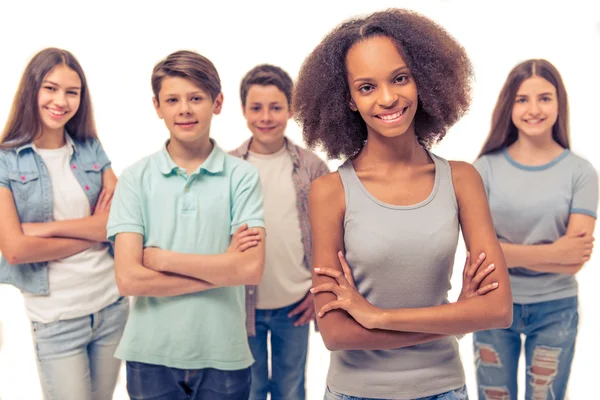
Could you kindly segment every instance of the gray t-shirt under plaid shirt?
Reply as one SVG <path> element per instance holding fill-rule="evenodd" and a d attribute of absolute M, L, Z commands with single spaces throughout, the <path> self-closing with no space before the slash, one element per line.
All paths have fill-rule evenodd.
<path fill-rule="evenodd" d="M 496 233 L 501 242 L 524 245 L 547 244 L 554 242 L 566 233 L 570 214 L 575 213 L 585 214 L 596 218 L 598 203 L 598 177 L 596 171 L 590 162 L 574 154 L 567 149 L 551 162 L 540 166 L 527 166 L 514 161 L 505 148 L 478 158 L 474 165 L 482 176 L 487 194 Z M 516 267 L 509 270 L 514 303 L 523 304 L 543 302 L 577 296 L 578 286 L 574 276 L 564 274 L 536 272 L 525 268 Z"/>

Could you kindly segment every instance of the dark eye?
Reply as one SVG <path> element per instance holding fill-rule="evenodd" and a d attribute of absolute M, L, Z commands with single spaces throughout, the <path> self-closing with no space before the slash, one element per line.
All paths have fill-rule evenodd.
<path fill-rule="evenodd" d="M 192 101 L 201 101 L 202 99 L 202 97 L 200 96 L 194 96 L 193 98 L 192 96 Z"/>
<path fill-rule="evenodd" d="M 68 91 L 67 94 L 76 96 L 80 94 L 79 93 L 74 91 Z"/>
<path fill-rule="evenodd" d="M 394 79 L 394 83 L 404 83 L 408 81 L 408 76 L 406 75 L 399 75 Z"/>
<path fill-rule="evenodd" d="M 551 101 L 551 98 L 547 96 L 545 96 L 541 98 L 541 101 L 546 102 Z"/>
<path fill-rule="evenodd" d="M 369 84 L 367 84 L 360 86 L 358 89 L 358 91 L 364 94 L 368 94 L 369 93 L 373 90 L 374 90 L 374 86 L 373 86 Z"/>
<path fill-rule="evenodd" d="M 520 103 L 521 104 L 526 102 L 526 99 L 524 98 L 517 98 L 515 102 L 518 103 Z"/>
<path fill-rule="evenodd" d="M 277 111 L 281 111 L 282 109 L 283 108 L 279 106 L 275 106 L 274 105 L 273 110 Z"/>
<path fill-rule="evenodd" d="M 250 109 L 255 112 L 259 111 L 260 109 L 260 107 L 258 106 L 252 106 Z"/>
<path fill-rule="evenodd" d="M 177 100 L 173 98 L 170 98 L 165 101 L 168 103 L 173 103 L 177 102 Z"/>
<path fill-rule="evenodd" d="M 48 90 L 49 91 L 56 91 L 56 88 L 52 86 L 45 86 L 44 88 Z"/>

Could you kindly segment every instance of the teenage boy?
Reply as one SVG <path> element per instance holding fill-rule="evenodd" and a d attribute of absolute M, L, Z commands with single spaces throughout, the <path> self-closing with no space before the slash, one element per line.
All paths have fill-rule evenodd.
<path fill-rule="evenodd" d="M 158 63 L 152 73 L 153 103 L 159 118 L 163 119 L 171 137 L 158 152 L 139 161 L 122 173 L 113 201 L 107 228 L 109 240 L 115 240 L 115 268 L 118 287 L 122 295 L 134 296 L 133 308 L 115 356 L 127 361 L 127 387 L 131 399 L 224 399 L 247 400 L 251 377 L 250 366 L 253 361 L 245 333 L 244 285 L 259 283 L 263 272 L 264 260 L 263 198 L 258 173 L 255 167 L 222 151 L 209 136 L 212 116 L 220 113 L 223 101 L 219 76 L 213 64 L 203 56 L 189 51 L 177 51 Z M 230 246 L 231 235 L 237 233 L 244 238 Z"/>
<path fill-rule="evenodd" d="M 313 297 L 309 290 L 311 286 L 311 241 L 308 210 L 308 193 L 311 182 L 329 171 L 325 163 L 313 153 L 298 146 L 285 137 L 286 124 L 293 114 L 291 103 L 293 84 L 289 75 L 279 67 L 268 65 L 259 65 L 248 72 L 242 81 L 240 90 L 242 110 L 252 137 L 231 153 L 248 161 L 258 168 L 264 194 L 265 222 L 269 235 L 266 245 L 265 275 L 259 285 L 246 285 L 246 304 L 247 326 L 251 351 L 256 361 L 252 366 L 251 400 L 265 400 L 269 391 L 273 400 L 287 399 L 292 400 L 305 399 L 305 371 L 309 332 L 309 323 L 314 317 Z M 271 334 L 271 350 L 272 376 L 268 375 L 267 332 Z"/>

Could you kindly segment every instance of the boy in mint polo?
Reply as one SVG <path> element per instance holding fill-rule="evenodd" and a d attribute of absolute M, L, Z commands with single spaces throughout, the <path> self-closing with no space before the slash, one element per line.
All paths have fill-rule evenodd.
<path fill-rule="evenodd" d="M 137 162 L 122 173 L 114 196 L 107 228 L 108 238 L 115 241 L 115 271 L 120 294 L 134 297 L 133 307 L 115 356 L 127 361 L 127 387 L 131 399 L 175 400 L 179 399 L 244 400 L 248 398 L 251 378 L 250 366 L 253 360 L 248 344 L 245 327 L 244 285 L 257 285 L 262 276 L 265 256 L 263 202 L 258 171 L 250 164 L 223 152 L 209 136 L 212 116 L 220 113 L 223 101 L 219 76 L 213 64 L 203 56 L 189 51 L 177 51 L 155 65 L 152 76 L 153 101 L 157 113 L 169 130 L 170 138 L 159 151 Z"/>

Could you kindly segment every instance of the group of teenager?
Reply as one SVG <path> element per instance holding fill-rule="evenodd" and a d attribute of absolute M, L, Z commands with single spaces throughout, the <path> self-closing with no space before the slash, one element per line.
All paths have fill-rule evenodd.
<path fill-rule="evenodd" d="M 464 49 L 449 33 L 430 19 L 408 10 L 390 9 L 344 22 L 329 33 L 304 61 L 295 84 L 281 67 L 259 64 L 240 81 L 241 106 L 251 137 L 228 154 L 210 136 L 211 119 L 224 107 L 219 74 L 210 60 L 192 51 L 176 51 L 154 65 L 151 80 L 154 108 L 170 134 L 162 148 L 125 169 L 117 178 L 97 135 L 86 77 L 76 58 L 66 50 L 46 48 L 33 57 L 24 72 L 0 141 L 0 281 L 20 288 L 31 324 L 40 382 L 45 399 L 107 400 L 112 398 L 122 360 L 126 361 L 127 389 L 131 399 L 263 399 L 303 399 L 310 321 L 314 320 L 331 355 L 324 399 L 467 399 L 467 393 L 457 340 L 473 331 L 478 397 L 483 400 L 517 400 L 517 366 L 525 336 L 526 399 L 564 399 L 577 336 L 578 290 L 575 275 L 591 257 L 598 198 L 598 178 L 592 164 L 570 151 L 568 97 L 558 71 L 550 62 L 536 58 L 517 65 L 508 75 L 493 111 L 491 129 L 474 164 L 444 160 L 430 150 L 469 109 L 473 69 Z M 319 157 L 284 136 L 289 119 L 299 122 L 307 148 L 321 147 L 330 158 L 344 161 L 333 174 Z M 447 299 L 460 231 L 467 249 L 460 296 L 454 303 Z"/>

